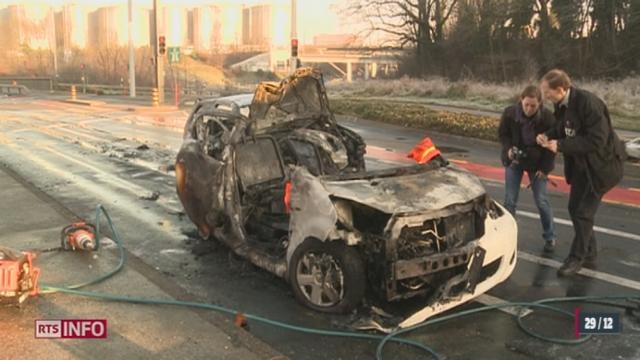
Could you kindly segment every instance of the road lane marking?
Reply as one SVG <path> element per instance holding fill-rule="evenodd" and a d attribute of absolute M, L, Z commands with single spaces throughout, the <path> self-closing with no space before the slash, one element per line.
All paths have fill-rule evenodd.
<path fill-rule="evenodd" d="M 636 241 L 640 241 L 640 235 L 635 234 L 617 230 L 607 228 L 599 226 L 594 226 L 594 231 L 610 235 L 624 238 Z M 534 213 L 526 211 L 517 211 L 516 214 L 522 216 L 535 219 L 540 219 L 539 214 Z M 560 224 L 568 226 L 574 226 L 570 220 L 554 217 L 554 222 Z"/>
<path fill-rule="evenodd" d="M 130 176 L 132 178 L 136 178 L 148 175 L 153 173 L 152 171 L 148 170 L 144 171 L 135 173 Z"/>
<path fill-rule="evenodd" d="M 505 303 L 508 301 L 486 294 L 482 294 L 473 300 L 479 303 L 488 306 Z M 530 314 L 533 311 L 529 309 L 523 309 L 519 307 L 512 306 L 508 307 L 502 307 L 497 309 L 511 315 L 524 317 Z"/>
<path fill-rule="evenodd" d="M 607 228 L 599 226 L 594 226 L 594 231 L 610 235 L 615 236 L 626 238 L 631 240 L 640 241 L 640 235 L 621 231 Z M 524 211 L 518 210 L 515 214 L 525 217 L 536 219 L 540 219 L 539 215 L 535 213 Z M 554 217 L 554 222 L 559 224 L 568 226 L 572 227 L 573 225 L 571 221 L 563 218 Z M 485 185 L 498 188 L 502 188 L 505 186 L 501 183 L 492 181 L 488 182 L 482 181 Z"/>
<path fill-rule="evenodd" d="M 619 260 L 619 262 L 627 266 L 632 267 L 640 268 L 640 264 L 635 262 L 622 260 Z"/>
<path fill-rule="evenodd" d="M 179 227 L 167 221 L 167 218 L 150 211 L 141 211 L 141 202 L 136 198 L 127 197 L 122 191 L 97 184 L 93 179 L 71 172 L 61 164 L 52 163 L 45 158 L 30 149 L 25 148 L 15 149 L 13 158 L 21 157 L 26 162 L 30 162 L 34 165 L 39 166 L 40 171 L 45 171 L 49 174 L 68 181 L 82 190 L 82 194 L 86 196 L 92 196 L 117 209 L 130 215 L 129 217 L 143 223 L 155 226 L 161 222 L 167 224 L 162 227 L 163 231 L 180 237 L 182 233 Z M 165 211 L 174 212 L 179 212 L 183 209 L 173 207 L 161 202 L 156 202 L 157 206 L 165 209 Z M 140 244 L 141 249 L 145 247 L 146 241 Z M 39 148 L 47 149 L 47 146 L 39 146 Z M 154 240 L 150 239 L 147 242 Z"/>
<path fill-rule="evenodd" d="M 640 291 L 640 282 L 614 275 L 598 271 L 585 268 L 582 268 L 578 273 L 578 274 L 610 283 Z M 558 269 L 562 266 L 562 262 L 552 259 L 539 257 L 519 250 L 518 253 L 518 258 L 523 260 Z"/>

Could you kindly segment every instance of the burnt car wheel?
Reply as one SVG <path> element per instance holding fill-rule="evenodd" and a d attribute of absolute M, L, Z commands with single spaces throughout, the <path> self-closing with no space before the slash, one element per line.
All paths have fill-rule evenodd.
<path fill-rule="evenodd" d="M 295 298 L 308 307 L 321 312 L 332 313 L 345 313 L 354 309 L 361 301 L 365 293 L 366 281 L 364 266 L 358 252 L 340 241 L 322 241 L 312 238 L 305 240 L 294 252 L 291 260 L 289 276 Z"/>

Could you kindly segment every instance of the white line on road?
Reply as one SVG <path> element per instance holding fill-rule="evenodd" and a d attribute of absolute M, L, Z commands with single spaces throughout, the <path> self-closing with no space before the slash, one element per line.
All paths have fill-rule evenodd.
<path fill-rule="evenodd" d="M 138 172 L 131 175 L 131 178 L 137 178 L 148 175 L 153 173 L 152 171 L 148 170 L 146 171 Z"/>
<path fill-rule="evenodd" d="M 486 294 L 482 294 L 473 300 L 477 302 L 487 306 L 505 303 L 508 301 Z M 515 316 L 521 315 L 522 317 L 526 316 L 533 311 L 529 309 L 520 310 L 522 309 L 518 307 L 509 307 L 504 307 L 497 309 L 499 310 Z"/>
<path fill-rule="evenodd" d="M 640 282 L 609 274 L 585 268 L 582 268 L 578 273 L 578 274 L 600 280 L 617 285 L 637 290 L 640 290 Z M 518 251 L 518 258 L 527 261 L 546 266 L 552 267 L 557 269 L 561 267 L 562 263 L 556 260 L 541 257 L 521 251 Z"/>
<path fill-rule="evenodd" d="M 640 282 L 617 276 L 589 269 L 583 268 L 578 273 L 585 276 L 597 279 L 614 284 L 638 290 L 640 290 Z M 518 251 L 518 258 L 527 261 L 547 266 L 558 269 L 563 264 L 556 260 L 540 257 L 520 251 Z M 640 241 L 640 235 L 607 228 L 599 226 L 594 226 L 594 231 L 624 238 L 636 241 Z M 540 219 L 539 215 L 535 213 L 526 211 L 517 211 L 517 215 L 534 219 Z M 553 218 L 556 223 L 567 226 L 573 226 L 571 221 L 563 218 Z M 489 182 L 483 181 L 484 184 L 493 187 L 503 187 L 504 185 L 500 183 Z"/>
<path fill-rule="evenodd" d="M 620 237 L 629 239 L 631 240 L 640 241 L 640 235 L 635 234 L 621 231 L 607 228 L 598 226 L 594 226 L 594 231 Z M 526 211 L 517 211 L 516 214 L 522 216 L 535 219 L 540 219 L 540 216 L 538 214 Z M 553 218 L 556 223 L 568 226 L 573 226 L 571 221 L 566 219 L 558 218 Z"/>

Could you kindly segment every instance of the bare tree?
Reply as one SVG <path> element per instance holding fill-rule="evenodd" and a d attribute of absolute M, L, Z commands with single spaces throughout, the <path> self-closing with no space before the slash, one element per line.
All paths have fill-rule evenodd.
<path fill-rule="evenodd" d="M 97 81 L 108 84 L 119 84 L 120 78 L 126 74 L 125 49 L 121 47 L 113 46 L 104 46 L 95 50 L 93 54 L 95 57 L 95 64 L 99 72 L 100 77 Z"/>
<path fill-rule="evenodd" d="M 349 15 L 360 19 L 368 25 L 368 31 L 386 34 L 391 43 L 404 47 L 411 47 L 415 49 L 416 59 L 419 65 L 424 65 L 418 68 L 424 70 L 423 66 L 434 60 L 435 51 L 431 51 L 446 40 L 446 29 L 449 21 L 454 13 L 458 0 L 351 0 L 348 6 Z"/>

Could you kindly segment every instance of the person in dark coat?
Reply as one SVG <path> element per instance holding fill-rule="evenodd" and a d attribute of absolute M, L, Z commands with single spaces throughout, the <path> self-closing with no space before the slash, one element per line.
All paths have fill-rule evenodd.
<path fill-rule="evenodd" d="M 543 232 L 542 236 L 545 242 L 544 251 L 549 253 L 554 249 L 556 237 L 553 213 L 547 194 L 548 175 L 554 169 L 555 154 L 536 143 L 536 136 L 549 130 L 555 126 L 555 118 L 552 112 L 542 106 L 542 95 L 538 87 L 532 85 L 525 88 L 521 95 L 518 103 L 508 107 L 503 112 L 499 127 L 499 137 L 502 147 L 502 162 L 505 167 L 505 193 L 504 206 L 515 217 L 517 203 L 523 174 L 527 173 L 530 181 L 533 197 L 539 213 Z"/>
<path fill-rule="evenodd" d="M 554 152 L 563 152 L 565 179 L 571 185 L 568 208 L 575 234 L 569 254 L 558 271 L 558 275 L 565 276 L 574 274 L 580 270 L 583 265 L 594 265 L 597 255 L 597 246 L 593 229 L 595 215 L 605 193 L 614 187 L 623 177 L 623 163 L 626 156 L 624 146 L 613 129 L 608 109 L 604 102 L 595 95 L 585 90 L 572 86 L 570 78 L 564 71 L 555 69 L 550 71 L 542 78 L 541 87 L 544 96 L 554 103 L 557 125 L 544 134 L 538 135 L 537 142 L 542 146 Z"/>

